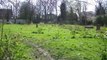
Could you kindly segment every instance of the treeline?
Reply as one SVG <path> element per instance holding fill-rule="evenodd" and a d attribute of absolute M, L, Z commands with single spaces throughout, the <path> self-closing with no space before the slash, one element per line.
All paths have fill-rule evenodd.
<path fill-rule="evenodd" d="M 13 12 L 13 19 L 15 20 L 15 24 L 17 19 L 22 19 L 26 21 L 28 22 L 26 23 L 30 23 L 29 24 L 33 22 L 33 23 L 37 23 L 37 24 L 41 22 L 46 23 L 52 23 L 67 24 L 75 24 L 90 25 L 94 24 L 95 25 L 103 25 L 101 26 L 107 25 L 107 11 L 106 13 L 107 9 L 106 6 L 107 6 L 105 1 L 102 1 L 98 0 L 94 2 L 96 2 L 95 7 L 96 5 L 95 10 L 95 12 L 87 12 L 87 8 L 89 8 L 86 6 L 90 4 L 86 1 L 76 0 L 72 1 L 66 0 L 59 1 L 61 0 L 39 0 L 35 1 L 31 0 L 27 0 L 23 2 L 20 2 L 20 0 L 16 1 L 8 0 L 8 2 L 4 1 L 3 3 L 4 3 L 6 4 L 3 5 L 2 3 L 1 5 L 5 6 L 6 6 L 7 10 L 9 8 L 11 8 Z M 8 4 L 8 6 L 4 5 L 7 4 L 5 3 L 10 3 L 10 7 Z"/>
<path fill-rule="evenodd" d="M 88 7 L 84 5 L 87 5 L 87 3 L 81 2 L 81 3 L 83 6 L 78 6 L 80 5 L 76 6 L 75 9 L 73 6 L 69 6 L 68 4 L 70 4 L 66 2 L 68 1 L 62 1 L 59 7 L 60 9 L 60 11 L 58 11 L 58 5 L 57 7 L 58 2 L 57 0 L 51 1 L 49 0 L 50 2 L 42 0 L 38 0 L 36 4 L 37 5 L 34 5 L 28 1 L 22 3 L 20 8 L 19 10 L 19 14 L 18 18 L 27 20 L 29 24 L 30 23 L 32 22 L 34 23 L 38 23 L 42 22 L 47 23 L 53 23 L 66 24 L 64 23 L 69 24 L 79 24 L 86 25 L 90 25 L 94 24 L 95 25 L 99 25 L 104 26 L 102 25 L 107 25 L 107 21 L 106 18 L 107 20 L 106 11 L 106 7 L 104 6 L 104 2 L 100 1 L 97 1 L 97 4 L 95 8 L 95 12 L 90 13 L 94 15 L 90 17 L 89 18 L 95 17 L 93 18 L 95 19 L 88 19 L 88 14 L 89 15 L 85 8 L 86 8 Z M 80 9 L 79 7 L 80 7 L 82 8 Z M 57 14 L 60 13 L 59 15 Z M 79 3 L 78 1 L 77 3 Z M 78 7 L 77 9 L 76 7 L 77 7 Z M 75 10 L 76 9 L 78 10 Z M 53 13 L 54 12 L 56 13 Z"/>

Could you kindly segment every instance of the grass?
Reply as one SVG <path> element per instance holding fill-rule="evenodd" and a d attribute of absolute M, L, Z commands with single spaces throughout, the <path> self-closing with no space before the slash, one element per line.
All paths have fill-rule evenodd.
<path fill-rule="evenodd" d="M 51 24 L 39 24 L 39 26 L 40 27 L 36 28 L 36 25 L 30 24 L 32 25 L 24 25 L 8 24 L 10 25 L 5 25 L 4 28 L 4 32 L 8 33 L 7 32 L 7 31 L 12 34 L 17 35 L 17 34 L 21 35 L 22 40 L 25 40 L 22 38 L 28 39 L 32 41 L 36 44 L 37 44 L 49 52 L 55 60 L 60 60 L 58 59 L 63 60 L 61 59 L 70 60 L 102 60 L 103 56 L 102 54 L 104 53 L 106 56 L 104 57 L 107 57 L 107 53 L 106 53 L 107 51 L 105 51 L 106 49 L 106 45 L 107 43 L 106 38 L 102 38 L 107 36 L 105 35 L 107 30 L 107 28 L 102 28 L 102 31 L 96 31 L 95 28 L 91 29 L 86 29 L 82 26 L 77 25 L 73 26 L 75 25 L 63 25 L 59 26 L 61 25 Z"/>

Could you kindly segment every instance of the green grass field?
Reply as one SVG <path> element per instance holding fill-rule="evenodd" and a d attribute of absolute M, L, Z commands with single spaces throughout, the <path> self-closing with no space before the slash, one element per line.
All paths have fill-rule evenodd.
<path fill-rule="evenodd" d="M 4 34 L 7 34 L 10 45 L 15 43 L 11 43 L 11 41 L 13 41 L 17 44 L 11 48 L 13 50 L 10 50 L 15 52 L 12 52 L 14 55 L 15 56 L 14 59 L 15 60 L 36 60 L 37 57 L 31 56 L 31 52 L 32 54 L 34 49 L 35 50 L 37 49 L 35 48 L 30 47 L 32 46 L 27 46 L 29 45 L 23 42 L 28 40 L 31 41 L 35 44 L 36 44 L 47 51 L 48 51 L 51 56 L 56 60 L 102 60 L 107 59 L 107 35 L 106 37 L 107 32 L 107 28 L 103 27 L 100 31 L 96 31 L 96 29 L 95 28 L 91 29 L 87 29 L 82 26 L 76 25 L 64 25 L 48 24 L 39 24 L 39 26 L 40 27 L 36 28 L 36 25 L 33 24 L 29 25 L 19 25 L 7 24 L 9 25 L 4 25 Z M 3 37 L 4 41 L 5 41 L 5 36 Z M 21 58 L 19 59 L 17 58 L 19 57 Z M 44 60 L 46 59 L 42 59 L 40 60 Z M 25 56 L 23 57 L 20 56 Z M 2 54 L 1 52 L 0 54 Z M 15 47 L 17 48 L 14 48 Z M 2 48 L 1 49 L 2 51 Z M 35 54 L 36 56 L 36 53 Z"/>

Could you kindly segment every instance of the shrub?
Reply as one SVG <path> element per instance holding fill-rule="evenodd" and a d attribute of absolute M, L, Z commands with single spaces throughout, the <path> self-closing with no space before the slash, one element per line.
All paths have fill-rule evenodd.
<path fill-rule="evenodd" d="M 103 26 L 104 24 L 103 17 L 99 16 L 96 18 L 96 25 L 100 25 Z"/>

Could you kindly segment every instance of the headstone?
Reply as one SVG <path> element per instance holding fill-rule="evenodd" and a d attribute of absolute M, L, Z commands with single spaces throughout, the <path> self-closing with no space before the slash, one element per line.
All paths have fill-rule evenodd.
<path fill-rule="evenodd" d="M 85 28 L 95 28 L 91 25 L 86 25 Z"/>

